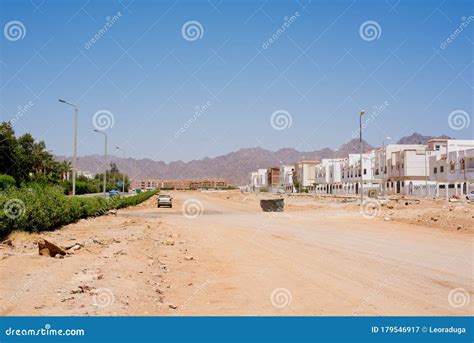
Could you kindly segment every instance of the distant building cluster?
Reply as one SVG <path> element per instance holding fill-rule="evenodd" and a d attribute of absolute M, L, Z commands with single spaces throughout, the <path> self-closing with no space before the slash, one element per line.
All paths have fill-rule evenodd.
<path fill-rule="evenodd" d="M 360 154 L 350 154 L 346 157 L 325 159 L 318 161 L 310 161 L 306 160 L 294 163 L 294 165 L 285 165 L 263 169 L 250 173 L 249 185 L 245 188 L 250 191 L 293 192 L 307 192 L 331 194 L 359 194 L 362 179 L 362 188 L 364 193 L 374 192 L 379 195 L 401 194 L 408 195 L 438 197 L 450 197 L 454 195 L 464 195 L 474 190 L 474 140 L 432 139 L 425 144 L 391 144 L 362 154 L 362 162 Z"/>
<path fill-rule="evenodd" d="M 170 180 L 148 179 L 143 180 L 132 180 L 131 184 L 133 189 L 151 190 L 160 189 L 186 190 L 201 189 L 226 189 L 233 186 L 226 181 L 220 180 L 202 180 L 192 181 Z"/>

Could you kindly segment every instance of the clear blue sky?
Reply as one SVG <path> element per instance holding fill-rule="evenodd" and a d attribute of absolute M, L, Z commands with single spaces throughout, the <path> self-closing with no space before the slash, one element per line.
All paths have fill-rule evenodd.
<path fill-rule="evenodd" d="M 102 109 L 113 114 L 114 126 L 107 129 L 111 150 L 117 145 L 124 146 L 129 156 L 169 161 L 196 159 L 224 154 L 241 148 L 259 146 L 273 150 L 285 147 L 307 150 L 339 146 L 352 138 L 358 126 L 358 111 L 363 107 L 372 118 L 364 130 L 364 137 L 375 146 L 387 135 L 396 139 L 415 131 L 432 135 L 445 134 L 470 140 L 474 137 L 473 98 L 473 47 L 474 13 L 472 1 L 218 1 L 83 1 L 1 0 L 0 15 L 2 31 L 0 57 L 1 96 L 0 103 L 1 120 L 15 119 L 15 129 L 19 134 L 29 132 L 45 141 L 55 154 L 72 155 L 72 109 L 56 101 L 60 97 L 79 105 L 79 156 L 103 152 L 103 137 L 93 132 L 93 114 Z M 276 131 L 271 124 L 272 112 L 285 110 L 291 117 L 291 126 Z M 448 125 L 449 113 L 464 110 L 471 122 L 458 131 Z M 182 35 L 182 26 L 189 21 L 197 21 L 202 27 L 199 37 Z M 21 22 L 20 37 L 5 29 L 12 20 Z M 374 37 L 360 29 L 362 24 L 368 21 L 376 22 Z M 108 20 L 114 22 L 103 35 L 99 33 Z M 383 109 L 373 114 L 373 108 L 384 104 Z M 97 33 L 99 39 L 85 47 Z M 196 116 L 196 106 L 206 107 Z M 18 115 L 18 107 L 30 107 Z M 465 20 L 462 32 L 455 33 Z M 289 24 L 280 32 L 285 19 Z M 445 42 L 450 35 L 455 35 L 451 42 Z M 268 43 L 273 34 L 276 39 Z"/>

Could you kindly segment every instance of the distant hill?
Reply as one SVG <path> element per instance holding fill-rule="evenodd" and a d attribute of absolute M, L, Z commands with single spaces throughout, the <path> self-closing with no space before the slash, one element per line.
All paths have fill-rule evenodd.
<path fill-rule="evenodd" d="M 397 144 L 424 144 L 431 139 L 435 138 L 444 139 L 450 139 L 452 138 L 445 135 L 444 135 L 436 137 L 437 136 L 426 136 L 419 133 L 414 133 L 410 135 L 400 138 Z"/>
<path fill-rule="evenodd" d="M 213 158 L 207 158 L 187 162 L 177 161 L 169 163 L 147 159 L 122 158 L 114 156 L 109 156 L 109 162 L 115 162 L 120 170 L 124 171 L 133 179 L 151 178 L 184 180 L 201 179 L 223 179 L 238 185 L 247 184 L 249 173 L 260 168 L 266 168 L 283 164 L 292 164 L 303 159 L 310 160 L 321 160 L 322 158 L 343 157 L 351 153 L 359 153 L 359 139 L 354 139 L 341 146 L 337 151 L 327 148 L 314 151 L 298 151 L 292 148 L 284 148 L 276 151 L 272 151 L 257 147 L 243 149 Z M 103 170 L 103 156 L 97 155 L 78 157 L 77 164 L 78 170 L 96 173 Z M 363 151 L 365 152 L 374 148 L 363 140 Z M 63 156 L 57 156 L 57 160 L 72 160 Z"/>
<path fill-rule="evenodd" d="M 245 185 L 248 181 L 249 173 L 260 168 L 266 168 L 283 164 L 291 164 L 303 160 L 320 160 L 324 158 L 344 157 L 352 153 L 359 153 L 359 142 L 357 138 L 340 146 L 337 151 L 329 148 L 312 151 L 301 151 L 291 148 L 283 148 L 276 151 L 267 150 L 259 147 L 242 149 L 213 158 L 206 158 L 187 162 L 179 161 L 168 163 L 146 159 L 121 158 L 114 156 L 109 156 L 109 162 L 115 162 L 120 170 L 124 171 L 133 179 L 155 178 L 173 180 L 212 179 L 224 179 L 236 185 Z M 96 173 L 103 170 L 103 157 L 99 155 L 91 155 L 78 158 L 78 170 Z M 425 143 L 432 138 L 450 138 L 446 136 L 435 137 L 422 135 L 417 132 L 409 136 L 403 137 L 397 142 L 401 144 L 412 144 Z M 363 140 L 363 151 L 367 152 L 375 148 Z M 62 156 L 57 156 L 57 160 L 72 159 Z"/>

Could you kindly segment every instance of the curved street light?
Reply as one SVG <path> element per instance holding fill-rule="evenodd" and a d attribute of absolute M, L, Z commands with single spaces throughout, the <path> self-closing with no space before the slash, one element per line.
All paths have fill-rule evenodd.
<path fill-rule="evenodd" d="M 74 130 L 73 157 L 73 164 L 72 169 L 73 173 L 72 178 L 72 195 L 75 195 L 76 191 L 76 170 L 77 148 L 77 126 L 78 108 L 77 106 L 62 99 L 58 99 L 59 102 L 66 104 L 70 106 L 74 107 Z"/>
<path fill-rule="evenodd" d="M 122 172 L 122 193 L 126 193 L 124 192 L 125 188 L 125 175 L 123 171 Z M 123 159 L 125 160 L 125 149 L 121 148 L 117 146 L 116 145 L 116 149 L 122 151 L 123 155 Z"/>

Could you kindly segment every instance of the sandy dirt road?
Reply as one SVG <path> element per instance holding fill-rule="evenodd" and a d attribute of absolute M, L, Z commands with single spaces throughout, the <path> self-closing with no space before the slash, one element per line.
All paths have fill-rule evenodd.
<path fill-rule="evenodd" d="M 64 246 L 78 241 L 85 246 L 73 255 L 60 259 L 39 256 L 34 240 L 36 236 L 14 237 L 12 246 L 0 245 L 0 314 L 5 315 L 413 315 L 473 315 L 473 230 L 448 231 L 430 227 L 363 217 L 356 205 L 323 203 L 305 199 L 287 199 L 289 209 L 281 213 L 265 213 L 260 210 L 257 196 L 237 192 L 205 193 L 197 192 L 170 192 L 174 198 L 174 208 L 156 208 L 156 199 L 151 199 L 135 208 L 120 210 L 116 214 L 79 222 L 40 236 Z M 463 212 L 470 219 L 474 214 L 471 207 Z"/>

